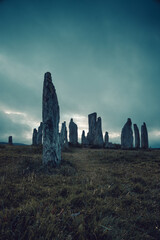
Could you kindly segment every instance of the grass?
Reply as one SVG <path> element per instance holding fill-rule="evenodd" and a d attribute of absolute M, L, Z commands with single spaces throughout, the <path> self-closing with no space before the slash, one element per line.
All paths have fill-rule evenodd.
<path fill-rule="evenodd" d="M 40 147 L 24 146 L 5 146 L 0 149 L 0 240 L 17 239 L 64 240 L 69 240 L 76 239 L 83 240 L 87 239 L 94 240 L 123 240 L 135 239 L 138 240 L 151 240 L 160 239 L 160 150 L 142 151 L 112 150 L 71 148 L 70 151 L 62 153 L 63 162 L 59 169 L 45 168 L 41 165 L 42 159 L 42 150 Z"/>

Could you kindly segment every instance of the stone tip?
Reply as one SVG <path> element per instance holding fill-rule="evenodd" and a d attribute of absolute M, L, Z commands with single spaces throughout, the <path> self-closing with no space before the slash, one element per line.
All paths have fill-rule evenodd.
<path fill-rule="evenodd" d="M 46 80 L 47 79 L 51 79 L 51 73 L 50 72 L 46 72 L 44 76 Z"/>
<path fill-rule="evenodd" d="M 73 122 L 73 118 L 72 117 L 70 121 Z"/>

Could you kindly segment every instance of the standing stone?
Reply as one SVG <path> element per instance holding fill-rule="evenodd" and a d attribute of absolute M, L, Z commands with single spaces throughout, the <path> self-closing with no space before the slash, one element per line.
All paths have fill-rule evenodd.
<path fill-rule="evenodd" d="M 89 131 L 87 137 L 88 141 L 90 145 L 93 145 L 95 140 L 96 123 L 97 119 L 97 113 L 95 112 L 93 113 L 88 115 L 88 119 Z"/>
<path fill-rule="evenodd" d="M 60 143 L 59 126 L 59 122 L 60 118 L 58 101 L 56 91 L 54 86 L 52 82 L 51 73 L 47 72 L 44 76 L 43 93 L 42 111 L 43 125 L 43 164 L 52 164 L 53 166 L 57 166 L 60 164 L 61 160 L 61 148 Z"/>
<path fill-rule="evenodd" d="M 88 140 L 86 136 L 85 135 L 85 131 L 83 129 L 81 139 L 82 146 L 88 146 Z"/>
<path fill-rule="evenodd" d="M 32 138 L 32 145 L 35 146 L 37 145 L 37 130 L 38 129 L 34 128 Z"/>
<path fill-rule="evenodd" d="M 140 148 L 140 138 L 138 126 L 135 124 L 134 123 L 134 127 L 135 141 L 135 148 L 138 149 Z"/>
<path fill-rule="evenodd" d="M 77 126 L 73 121 L 73 119 L 71 119 L 69 125 L 69 140 L 72 145 L 77 145 L 78 143 L 78 130 Z"/>
<path fill-rule="evenodd" d="M 105 132 L 104 143 L 104 147 L 107 148 L 109 147 L 109 137 L 108 132 Z"/>
<path fill-rule="evenodd" d="M 62 124 L 60 136 L 61 145 L 62 151 L 63 149 L 68 147 L 68 142 L 67 133 L 66 122 L 63 122 Z"/>
<path fill-rule="evenodd" d="M 102 149 L 104 142 L 103 141 L 102 126 L 101 121 L 101 117 L 98 117 L 96 124 L 95 132 L 94 143 L 93 141 L 94 145 L 94 146 L 101 147 Z"/>
<path fill-rule="evenodd" d="M 37 139 L 37 145 L 42 145 L 42 132 L 43 128 L 43 124 L 41 121 L 39 128 L 38 126 Z"/>
<path fill-rule="evenodd" d="M 148 133 L 147 128 L 145 123 L 145 121 L 141 127 L 141 148 L 146 149 L 148 149 L 149 145 L 148 140 Z"/>
<path fill-rule="evenodd" d="M 13 144 L 12 140 L 12 136 L 9 136 L 8 139 L 8 144 L 11 145 Z"/>
<path fill-rule="evenodd" d="M 129 117 L 126 123 L 122 129 L 121 136 L 121 148 L 124 149 L 129 149 L 133 148 L 133 134 L 132 127 L 132 123 L 130 118 Z"/>

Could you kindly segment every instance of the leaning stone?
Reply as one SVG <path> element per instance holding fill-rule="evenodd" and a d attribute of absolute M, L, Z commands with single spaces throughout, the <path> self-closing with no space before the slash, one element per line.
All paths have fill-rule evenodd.
<path fill-rule="evenodd" d="M 12 136 L 9 136 L 8 139 L 8 144 L 11 145 L 13 144 L 12 140 Z"/>
<path fill-rule="evenodd" d="M 121 136 L 121 148 L 124 149 L 132 149 L 133 147 L 133 134 L 132 127 L 132 123 L 130 118 L 129 117 L 126 123 L 122 129 Z"/>
<path fill-rule="evenodd" d="M 148 149 L 149 145 L 148 140 L 148 133 L 147 128 L 145 123 L 145 121 L 141 127 L 141 148 L 146 149 Z"/>
<path fill-rule="evenodd" d="M 60 144 L 59 127 L 59 122 L 60 118 L 58 101 L 56 91 L 54 86 L 52 82 L 51 73 L 47 72 L 44 77 L 43 92 L 42 112 L 43 120 L 43 164 L 50 164 L 53 166 L 58 166 L 61 162 L 61 148 Z"/>
<path fill-rule="evenodd" d="M 37 145 L 42 145 L 42 134 L 43 128 L 43 124 L 41 121 L 39 128 L 38 126 L 37 139 Z"/>
<path fill-rule="evenodd" d="M 140 148 L 140 138 L 138 126 L 135 124 L 134 123 L 134 127 L 135 141 L 135 148 L 138 149 Z"/>
<path fill-rule="evenodd" d="M 37 145 L 37 130 L 38 129 L 34 128 L 32 138 L 32 145 L 35 146 Z"/>
<path fill-rule="evenodd" d="M 72 145 L 77 145 L 78 143 L 78 129 L 77 125 L 73 122 L 73 119 L 71 119 L 69 125 L 69 140 Z"/>
<path fill-rule="evenodd" d="M 95 135 L 94 142 L 94 146 L 101 147 L 102 148 L 104 144 L 103 139 L 102 128 L 101 121 L 101 117 L 98 117 L 96 124 Z"/>

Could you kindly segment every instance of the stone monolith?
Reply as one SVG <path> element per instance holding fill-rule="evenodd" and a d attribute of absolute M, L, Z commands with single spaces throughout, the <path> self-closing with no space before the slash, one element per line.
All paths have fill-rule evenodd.
<path fill-rule="evenodd" d="M 50 164 L 55 167 L 59 165 L 61 161 L 61 149 L 60 142 L 59 125 L 60 115 L 59 110 L 59 106 L 56 91 L 52 81 L 51 73 L 47 72 L 44 76 L 43 93 L 42 111 L 43 125 L 43 164 Z"/>
<path fill-rule="evenodd" d="M 72 145 L 77 145 L 78 143 L 78 128 L 76 124 L 74 123 L 72 117 L 69 124 L 69 140 Z"/>
<path fill-rule="evenodd" d="M 32 141 L 32 145 L 35 146 L 37 145 L 37 129 L 35 127 L 33 130 Z"/>
<path fill-rule="evenodd" d="M 88 146 L 89 142 L 88 144 L 88 140 L 86 136 L 85 135 L 85 131 L 83 129 L 81 139 L 82 146 Z"/>
<path fill-rule="evenodd" d="M 122 129 L 121 136 L 121 148 L 124 149 L 129 149 L 133 148 L 133 134 L 132 127 L 132 123 L 130 118 L 129 117 L 126 123 Z"/>
<path fill-rule="evenodd" d="M 104 141 L 104 147 L 107 148 L 109 147 L 109 137 L 108 132 L 105 132 Z"/>
<path fill-rule="evenodd" d="M 88 131 L 87 138 L 90 145 L 94 145 L 95 137 L 96 125 L 97 117 L 97 113 L 95 112 L 88 115 L 88 117 L 89 133 Z"/>
<path fill-rule="evenodd" d="M 148 140 L 148 133 L 146 125 L 145 121 L 141 127 L 141 148 L 146 149 L 148 149 L 149 145 Z"/>
<path fill-rule="evenodd" d="M 39 128 L 38 126 L 37 139 L 37 145 L 42 145 L 42 134 L 43 128 L 43 124 L 41 121 Z"/>
<path fill-rule="evenodd" d="M 61 147 L 63 151 L 65 147 L 66 149 L 68 147 L 68 143 L 67 132 L 66 122 L 63 122 L 62 125 L 61 130 L 60 137 Z"/>
<path fill-rule="evenodd" d="M 11 145 L 13 144 L 12 140 L 12 136 L 9 136 L 8 139 L 8 144 Z"/>
<path fill-rule="evenodd" d="M 94 146 L 101 147 L 102 149 L 104 142 L 103 141 L 102 126 L 101 121 L 101 117 L 98 117 L 97 121 L 96 122 L 95 132 L 94 143 L 93 141 Z"/>
<path fill-rule="evenodd" d="M 134 124 L 134 128 L 135 142 L 135 148 L 138 149 L 140 148 L 140 137 L 139 130 L 137 124 Z"/>

